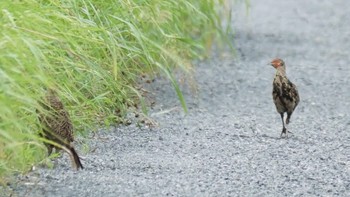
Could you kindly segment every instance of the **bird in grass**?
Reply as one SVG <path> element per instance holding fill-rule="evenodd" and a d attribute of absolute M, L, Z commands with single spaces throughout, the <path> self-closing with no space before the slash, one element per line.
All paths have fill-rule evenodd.
<path fill-rule="evenodd" d="M 298 91 L 296 85 L 295 85 L 287 78 L 286 73 L 286 66 L 283 60 L 278 58 L 275 58 L 270 64 L 276 69 L 276 73 L 273 82 L 273 92 L 272 90 L 273 101 L 276 107 L 277 112 L 280 114 L 282 121 L 283 126 L 280 138 L 281 136 L 282 138 L 283 134 L 287 137 L 288 137 L 287 130 L 285 124 L 288 125 L 290 121 L 291 116 L 293 112 L 297 106 L 300 100 Z M 284 120 L 284 114 L 287 113 L 287 117 L 285 122 Z"/>
<path fill-rule="evenodd" d="M 74 141 L 73 132 L 73 126 L 68 113 L 65 109 L 63 104 L 59 98 L 56 92 L 52 89 L 48 89 L 45 96 L 44 101 L 40 103 L 45 113 L 38 110 L 37 111 L 39 114 L 39 120 L 42 126 L 42 131 L 39 135 L 44 138 L 53 142 L 57 144 L 57 146 L 47 142 L 44 143 L 48 150 L 48 156 L 52 153 L 53 148 L 55 148 L 57 152 L 62 149 L 69 154 L 73 164 L 73 166 L 77 171 L 79 168 L 83 169 L 81 162 L 77 153 L 74 148 L 70 143 Z"/>

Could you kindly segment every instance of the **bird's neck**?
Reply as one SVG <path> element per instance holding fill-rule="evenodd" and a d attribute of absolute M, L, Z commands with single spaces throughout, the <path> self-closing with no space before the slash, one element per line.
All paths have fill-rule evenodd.
<path fill-rule="evenodd" d="M 279 76 L 286 76 L 286 72 L 285 67 L 280 66 L 280 68 L 279 66 L 276 70 L 276 74 L 274 75 Z"/>

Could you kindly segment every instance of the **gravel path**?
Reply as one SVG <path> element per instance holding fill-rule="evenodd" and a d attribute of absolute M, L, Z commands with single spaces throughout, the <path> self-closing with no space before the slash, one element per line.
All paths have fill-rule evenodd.
<path fill-rule="evenodd" d="M 213 58 L 198 63 L 195 75 L 199 90 L 198 96 L 192 96 L 188 88 L 183 88 L 191 113 L 184 115 L 174 92 L 167 81 L 159 79 L 148 90 L 155 92 L 156 105 L 149 115 L 160 124 L 155 128 L 139 128 L 133 124 L 129 126 L 114 128 L 109 131 L 101 131 L 87 142 L 90 149 L 86 154 L 82 154 L 84 170 L 76 172 L 70 169 L 70 164 L 66 155 L 59 159 L 54 169 L 40 168 L 19 179 L 18 183 L 11 185 L 13 196 L 137 196 L 350 196 L 350 88 L 350 27 L 348 23 L 350 19 L 350 1 L 346 0 L 323 1 L 319 0 L 302 1 L 298 0 L 251 0 L 251 8 L 247 16 L 243 6 L 236 6 L 233 12 L 233 25 L 235 32 L 236 58 L 227 52 L 223 55 L 215 54 Z M 280 139 L 281 123 L 272 101 L 272 81 L 275 70 L 266 64 L 274 57 L 281 57 L 286 61 L 288 77 L 298 86 L 301 101 L 294 114 L 289 128 L 294 133 L 287 139 Z"/>

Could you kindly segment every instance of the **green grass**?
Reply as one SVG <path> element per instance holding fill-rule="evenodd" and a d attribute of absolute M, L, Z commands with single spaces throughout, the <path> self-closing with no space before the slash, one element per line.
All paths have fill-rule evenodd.
<path fill-rule="evenodd" d="M 221 21 L 216 9 L 223 2 L 217 3 L 213 0 L 127 0 L 80 0 L 72 1 L 50 0 L 45 1 L 29 0 L 3 0 L 0 5 L 0 23 L 1 27 L 0 44 L 0 178 L 17 172 L 22 173 L 28 170 L 32 165 L 45 159 L 46 151 L 37 133 L 40 129 L 35 111 L 47 87 L 53 87 L 57 90 L 73 121 L 76 133 L 85 134 L 98 126 L 117 124 L 121 118 L 114 112 L 118 109 L 123 115 L 129 106 L 140 105 L 143 99 L 135 88 L 136 81 L 142 74 L 151 76 L 161 73 L 171 81 L 185 111 L 187 110 L 185 100 L 172 73 L 176 68 L 187 72 L 192 69 L 191 59 L 206 57 L 215 38 L 225 39 L 225 31 L 220 26 Z"/>

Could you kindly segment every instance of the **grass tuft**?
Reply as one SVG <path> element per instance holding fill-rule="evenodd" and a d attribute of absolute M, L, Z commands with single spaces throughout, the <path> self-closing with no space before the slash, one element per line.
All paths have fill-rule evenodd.
<path fill-rule="evenodd" d="M 37 134 L 40 129 L 36 112 L 40 107 L 39 102 L 48 87 L 55 87 L 71 116 L 76 132 L 83 134 L 99 126 L 116 124 L 121 117 L 116 114 L 124 114 L 129 106 L 142 105 L 143 111 L 147 110 L 141 94 L 137 91 L 136 82 L 141 75 L 151 75 L 162 73 L 171 81 L 185 111 L 187 111 L 186 103 L 172 71 L 178 68 L 186 72 L 192 68 L 191 59 L 206 57 L 214 39 L 218 37 L 225 38 L 226 30 L 221 27 L 221 20 L 217 12 L 218 3 L 213 0 L 171 0 L 167 1 L 157 0 L 105 0 L 87 0 L 65 1 L 53 0 L 41 1 L 27 0 L 23 1 L 3 0 L 0 6 L 1 29 L 0 40 L 0 146 L 0 177 L 29 170 L 32 165 L 43 160 L 46 155 L 46 150 Z"/>

